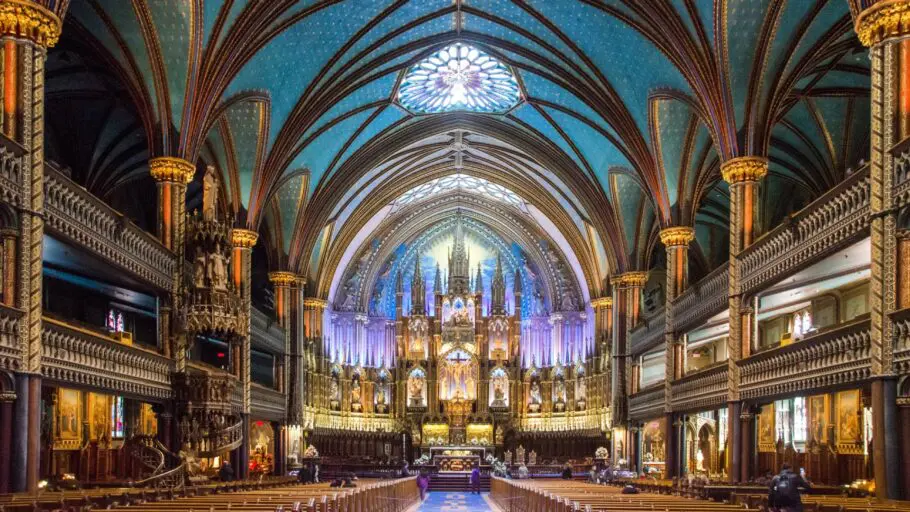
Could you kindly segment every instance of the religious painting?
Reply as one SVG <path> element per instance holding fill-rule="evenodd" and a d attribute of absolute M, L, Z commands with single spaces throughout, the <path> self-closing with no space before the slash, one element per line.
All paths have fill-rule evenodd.
<path fill-rule="evenodd" d="M 158 427 L 158 420 L 151 404 L 143 403 L 140 406 L 140 429 L 142 434 L 152 436 L 157 435 Z"/>
<path fill-rule="evenodd" d="M 446 356 L 439 370 L 439 399 L 444 401 L 453 400 L 460 400 L 471 401 L 476 399 L 477 364 L 469 354 L 461 350 L 454 350 Z"/>
<path fill-rule="evenodd" d="M 110 435 L 111 427 L 111 396 L 95 393 L 87 393 L 88 413 L 89 439 L 93 441 L 108 439 Z"/>
<path fill-rule="evenodd" d="M 647 422 L 644 426 L 642 433 L 642 460 L 645 462 L 665 462 L 665 445 L 664 441 L 665 435 L 665 418 L 653 421 Z"/>
<path fill-rule="evenodd" d="M 774 451 L 776 442 L 775 415 L 774 404 L 770 403 L 762 406 L 758 419 L 758 438 L 760 451 Z"/>
<path fill-rule="evenodd" d="M 839 444 L 852 444 L 858 442 L 862 437 L 860 399 L 861 401 L 860 390 L 850 390 L 838 392 L 836 396 L 836 442 Z"/>
<path fill-rule="evenodd" d="M 426 373 L 420 368 L 415 368 L 409 373 L 407 384 L 407 403 L 408 407 L 426 407 Z"/>
<path fill-rule="evenodd" d="M 809 397 L 809 435 L 811 440 L 823 444 L 828 442 L 827 433 L 829 410 L 829 395 L 817 395 Z"/>
<path fill-rule="evenodd" d="M 493 428 L 491 424 L 469 424 L 466 429 L 467 437 L 467 443 L 471 445 L 493 445 Z"/>
<path fill-rule="evenodd" d="M 82 424 L 83 420 L 82 391 L 60 388 L 57 395 L 56 430 L 54 449 L 61 450 L 79 449 L 82 442 Z"/>

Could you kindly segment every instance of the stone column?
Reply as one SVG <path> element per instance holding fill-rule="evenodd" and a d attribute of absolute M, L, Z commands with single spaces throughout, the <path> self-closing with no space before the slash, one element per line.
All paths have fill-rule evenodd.
<path fill-rule="evenodd" d="M 592 408 L 600 409 L 607 406 L 603 397 L 609 396 L 609 382 L 611 366 L 612 322 L 612 315 L 613 301 L 612 297 L 600 297 L 591 301 L 591 305 L 595 315 L 595 326 L 594 330 L 595 344 L 595 353 L 593 377 L 592 381 L 596 384 L 589 390 L 588 400 Z M 601 425 L 608 425 L 610 420 L 603 419 L 607 421 L 601 421 Z"/>
<path fill-rule="evenodd" d="M 60 16 L 66 5 L 49 10 L 36 2 L 26 1 L 0 0 L 0 36 L 2 43 L 2 114 L 0 121 L 3 134 L 22 146 L 21 172 L 13 186 L 18 197 L 18 220 L 14 267 L 16 284 L 12 286 L 4 279 L 4 295 L 15 294 L 14 300 L 3 299 L 5 304 L 13 304 L 24 312 L 16 336 L 20 352 L 18 385 L 19 399 L 28 401 L 17 405 L 16 429 L 24 443 L 14 443 L 13 450 L 15 484 L 12 491 L 36 491 L 38 482 L 40 441 L 41 343 L 42 300 L 42 270 L 44 223 L 44 80 L 47 49 L 58 42 L 62 26 Z M 6 248 L 4 268 L 9 272 L 9 252 Z M 25 388 L 34 392 L 36 396 L 26 394 Z"/>
<path fill-rule="evenodd" d="M 886 2 L 850 2 L 858 39 L 868 48 L 871 63 L 870 188 L 871 244 L 872 248 L 870 298 L 871 320 L 871 362 L 873 431 L 885 434 L 873 436 L 873 457 L 876 494 L 882 498 L 899 499 L 902 495 L 899 474 L 899 453 L 890 442 L 896 431 L 896 404 L 893 359 L 895 329 L 890 314 L 897 309 L 897 213 L 894 192 L 896 170 L 892 147 L 910 135 L 910 39 L 910 0 L 892 0 Z"/>
<path fill-rule="evenodd" d="M 637 324 L 640 310 L 640 291 L 646 281 L 647 276 L 646 272 L 628 272 L 614 277 L 611 281 L 613 289 L 613 335 L 612 354 L 614 362 L 613 367 L 611 391 L 612 395 L 611 403 L 613 424 L 614 428 L 625 425 L 628 420 L 628 396 L 629 385 L 628 381 L 629 373 L 628 368 L 629 358 L 627 342 L 628 338 L 628 332 Z"/>
<path fill-rule="evenodd" d="M 684 292 L 688 282 L 688 246 L 695 236 L 694 229 L 687 226 L 665 228 L 658 234 L 667 251 L 666 259 L 667 263 L 664 337 L 665 341 L 665 378 L 664 382 L 665 400 L 664 406 L 665 416 L 665 444 L 667 479 L 677 476 L 679 446 L 680 440 L 673 426 L 676 422 L 672 412 L 672 382 L 683 376 L 684 348 L 677 340 L 674 316 L 673 301 Z"/>
<path fill-rule="evenodd" d="M 740 470 L 739 472 L 741 481 L 748 481 L 751 477 L 753 446 L 754 420 L 755 416 L 749 406 L 742 404 L 740 417 L 741 425 L 741 438 L 742 440 L 740 448 Z"/>
<path fill-rule="evenodd" d="M 304 363 L 305 385 L 301 392 L 302 400 L 307 407 L 327 407 L 321 396 L 325 389 L 322 383 L 322 360 L 324 336 L 323 320 L 325 308 L 328 304 L 325 300 L 313 297 L 303 299 L 304 313 L 303 318 L 303 334 L 305 346 Z M 299 280 L 298 285 L 302 291 L 303 283 Z"/>
<path fill-rule="evenodd" d="M 768 166 L 767 158 L 748 156 L 730 159 L 721 165 L 722 178 L 728 182 L 730 191 L 730 217 L 729 310 L 728 359 L 728 447 L 730 455 L 727 459 L 727 471 L 731 482 L 740 481 L 740 459 L 742 439 L 740 437 L 740 395 L 739 390 L 740 376 L 738 362 L 748 350 L 743 348 L 750 338 L 743 326 L 744 307 L 740 279 L 741 274 L 738 255 L 751 244 L 754 237 L 755 206 L 759 182 L 767 174 Z"/>
<path fill-rule="evenodd" d="M 289 377 L 293 375 L 294 360 L 298 352 L 293 327 L 297 324 L 296 320 L 297 306 L 298 302 L 295 297 L 297 276 L 291 272 L 277 271 L 268 273 L 269 280 L 272 284 L 275 301 L 275 311 L 278 323 L 285 331 L 285 346 L 279 367 L 281 384 L 279 390 L 286 394 L 287 402 L 286 418 L 288 424 L 299 424 L 301 408 L 293 405 L 298 396 Z"/>
<path fill-rule="evenodd" d="M 0 393 L 0 494 L 4 494 L 10 492 L 11 458 L 11 454 L 13 431 L 13 407 L 17 396 L 14 392 L 9 391 Z"/>
<path fill-rule="evenodd" d="M 250 335 L 251 285 L 251 258 L 252 250 L 258 239 L 258 234 L 254 231 L 243 229 L 232 229 L 231 234 L 231 242 L 233 249 L 231 264 L 231 274 L 236 288 L 241 298 L 241 308 L 240 328 L 241 332 L 240 349 L 240 383 L 242 387 L 242 408 L 241 413 L 243 424 L 243 442 L 239 450 L 239 463 L 238 474 L 240 478 L 247 478 L 249 473 L 250 401 Z"/>
<path fill-rule="evenodd" d="M 193 179 L 196 170 L 194 163 L 175 157 L 159 157 L 149 160 L 150 174 L 157 184 L 158 218 L 158 236 L 164 246 L 178 255 L 178 262 L 183 262 L 185 251 L 186 218 L 185 211 L 187 186 Z M 186 344 L 185 333 L 177 332 L 173 315 L 181 309 L 184 294 L 183 265 L 176 265 L 169 297 L 159 311 L 159 345 L 166 357 L 175 357 L 178 372 L 183 371 L 185 367 L 185 354 L 183 348 Z"/>

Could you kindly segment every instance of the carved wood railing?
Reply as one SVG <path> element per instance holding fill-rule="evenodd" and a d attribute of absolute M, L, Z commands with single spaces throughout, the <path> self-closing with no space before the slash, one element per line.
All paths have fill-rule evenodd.
<path fill-rule="evenodd" d="M 276 320 L 252 306 L 251 311 L 251 342 L 254 348 L 260 348 L 276 355 L 282 355 L 285 351 L 285 330 L 279 326 Z"/>
<path fill-rule="evenodd" d="M 46 225 L 52 233 L 63 238 L 151 284 L 165 290 L 170 289 L 176 267 L 176 257 L 153 236 L 135 225 L 131 221 L 51 166 L 45 165 L 45 201 Z"/>
<path fill-rule="evenodd" d="M 729 265 L 725 263 L 691 286 L 681 295 L 673 301 L 675 326 L 675 331 L 679 333 L 696 327 L 727 308 L 728 302 Z"/>
<path fill-rule="evenodd" d="M 743 292 L 749 294 L 777 281 L 808 264 L 815 262 L 867 235 L 870 221 L 870 173 L 868 165 L 850 176 L 802 210 L 793 214 L 779 226 L 766 234 L 738 255 L 741 262 Z"/>
<path fill-rule="evenodd" d="M 699 410 L 714 408 L 724 403 L 727 397 L 727 364 L 725 361 L 689 374 L 672 383 L 672 394 L 671 403 L 674 411 Z"/>
<path fill-rule="evenodd" d="M 134 436 L 129 439 L 126 444 L 130 454 L 133 458 L 138 461 L 141 467 L 141 473 L 144 478 L 152 477 L 161 473 L 165 470 L 166 458 L 165 452 L 158 448 L 157 444 L 157 439 L 153 436 L 143 434 Z"/>
<path fill-rule="evenodd" d="M 241 421 L 224 429 L 211 433 L 208 438 L 209 442 L 208 446 L 197 452 L 197 456 L 203 458 L 209 458 L 218 456 L 222 456 L 226 453 L 240 447 L 243 440 L 243 423 Z"/>
<path fill-rule="evenodd" d="M 276 390 L 252 382 L 250 386 L 251 396 L 251 412 L 254 417 L 277 421 L 283 421 L 287 413 L 287 399 L 285 394 Z"/>
<path fill-rule="evenodd" d="M 653 315 L 639 323 L 629 334 L 629 352 L 634 356 L 639 355 L 650 350 L 663 342 L 666 317 L 664 307 L 660 307 Z"/>
<path fill-rule="evenodd" d="M 634 394 L 629 396 L 629 418 L 641 420 L 657 417 L 664 414 L 665 399 L 665 391 L 664 382 L 660 382 L 643 389 Z"/>
<path fill-rule="evenodd" d="M 127 394 L 158 399 L 172 399 L 171 375 L 174 369 L 172 361 L 154 352 L 123 344 L 103 334 L 79 327 L 45 316 L 42 329 L 42 372 L 45 378 L 62 383 L 91 387 L 117 394 Z"/>
<path fill-rule="evenodd" d="M 894 145 L 890 151 L 893 157 L 894 179 L 893 183 L 892 194 L 896 201 L 896 206 L 906 206 L 910 200 L 910 136 Z"/>
<path fill-rule="evenodd" d="M 0 304 L 0 368 L 7 370 L 18 370 L 21 359 L 21 352 L 18 346 L 18 337 L 19 323 L 24 313 L 20 310 Z"/>
<path fill-rule="evenodd" d="M 20 145 L 6 137 L 0 136 L 0 200 L 8 203 L 14 206 L 21 206 L 20 186 L 22 167 L 22 158 L 25 152 Z"/>
<path fill-rule="evenodd" d="M 852 322 L 787 345 L 758 353 L 739 362 L 741 377 L 740 392 L 744 399 L 764 398 L 794 392 L 806 393 L 816 389 L 864 382 L 870 375 L 870 319 Z"/>
<path fill-rule="evenodd" d="M 174 468 L 135 482 L 133 484 L 134 487 L 151 487 L 163 490 L 167 489 L 172 490 L 179 490 L 183 488 L 186 482 L 187 476 L 186 467 L 186 463 L 182 463 Z"/>
<path fill-rule="evenodd" d="M 910 374 L 910 308 L 906 308 L 892 313 L 891 317 L 894 323 L 895 342 L 893 351 L 894 369 L 898 375 L 905 375 Z"/>

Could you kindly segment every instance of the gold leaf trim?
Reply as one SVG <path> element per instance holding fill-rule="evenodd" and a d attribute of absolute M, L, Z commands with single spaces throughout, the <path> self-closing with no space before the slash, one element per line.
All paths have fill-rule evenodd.
<path fill-rule="evenodd" d="M 877 3 L 861 12 L 855 22 L 855 30 L 861 43 L 869 48 L 889 38 L 900 37 L 910 34 L 910 0 L 885 0 Z"/>
<path fill-rule="evenodd" d="M 233 229 L 231 232 L 231 242 L 234 247 L 241 248 L 251 248 L 255 246 L 258 239 L 258 233 L 255 231 L 244 229 Z"/>
<path fill-rule="evenodd" d="M 688 246 L 695 236 L 694 228 L 686 226 L 681 226 L 677 227 L 672 227 L 661 230 L 659 234 L 660 239 L 663 244 L 668 247 L 681 246 Z"/>
<path fill-rule="evenodd" d="M 721 165 L 721 173 L 723 178 L 727 183 L 732 184 L 750 181 L 758 181 L 764 177 L 768 171 L 768 159 L 761 157 L 747 156 L 749 157 L 739 157 L 728 160 Z"/>
<path fill-rule="evenodd" d="M 196 169 L 194 164 L 186 160 L 175 157 L 160 157 L 149 160 L 150 175 L 158 182 L 171 182 L 185 184 L 189 184 L 193 179 Z"/>
<path fill-rule="evenodd" d="M 60 18 L 52 12 L 37 4 L 20 0 L 1 0 L 0 5 L 0 29 L 3 35 L 10 35 L 28 39 L 41 46 L 48 48 L 53 46 L 59 41 L 62 25 Z"/>

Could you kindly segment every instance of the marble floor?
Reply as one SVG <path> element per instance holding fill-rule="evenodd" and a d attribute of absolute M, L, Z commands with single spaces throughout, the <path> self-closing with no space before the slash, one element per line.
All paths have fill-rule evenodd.
<path fill-rule="evenodd" d="M 450 492 L 441 491 L 437 492 L 429 492 L 426 500 L 417 508 L 418 512 L 492 512 L 492 510 L 481 495 L 458 492 Z"/>

